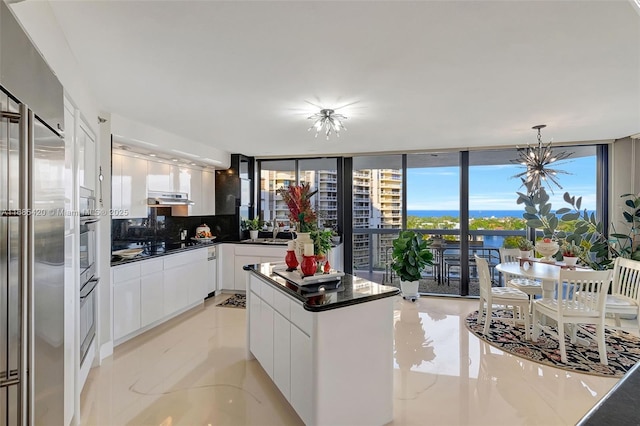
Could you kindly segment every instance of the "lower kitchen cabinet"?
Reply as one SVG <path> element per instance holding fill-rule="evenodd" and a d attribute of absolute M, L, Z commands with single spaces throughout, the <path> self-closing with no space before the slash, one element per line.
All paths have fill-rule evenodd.
<path fill-rule="evenodd" d="M 275 310 L 273 321 L 274 326 L 273 337 L 274 346 L 273 369 L 273 374 L 272 378 L 274 382 L 288 401 L 291 401 L 291 384 L 290 380 L 291 376 L 290 368 L 291 364 L 291 326 L 289 320 Z"/>
<path fill-rule="evenodd" d="M 291 338 L 290 353 L 290 388 L 291 396 L 290 403 L 296 410 L 301 418 L 307 423 L 312 417 L 312 412 L 313 397 L 312 393 L 313 375 L 313 369 L 311 364 L 312 354 L 311 338 L 294 325 L 291 325 L 290 338 Z"/>
<path fill-rule="evenodd" d="M 140 306 L 141 297 L 140 290 L 140 278 L 136 278 L 117 283 L 113 288 L 114 300 L 114 313 L 113 318 L 114 334 L 114 338 L 118 339 L 140 328 L 141 324 L 140 313 L 141 313 Z"/>
<path fill-rule="evenodd" d="M 256 264 L 268 262 L 284 262 L 284 258 L 286 254 L 286 245 L 237 244 L 236 244 L 222 244 L 218 246 L 218 254 L 220 269 L 218 273 L 218 288 L 225 290 L 231 290 L 246 291 L 246 275 L 243 266 L 250 264 Z"/>
<path fill-rule="evenodd" d="M 114 339 L 116 345 L 125 341 L 155 326 L 204 301 L 207 294 L 207 248 L 201 248 L 113 267 L 112 272 L 112 282 L 114 295 L 113 308 L 113 317 Z"/>
<path fill-rule="evenodd" d="M 181 266 L 164 271 L 164 295 L 165 299 L 164 314 L 169 315 L 184 308 L 188 305 L 188 297 L 186 277 L 189 271 L 189 266 Z"/>
<path fill-rule="evenodd" d="M 165 315 L 164 304 L 164 275 L 163 271 L 159 271 L 141 277 L 140 287 L 141 291 L 141 328 L 160 320 Z"/>

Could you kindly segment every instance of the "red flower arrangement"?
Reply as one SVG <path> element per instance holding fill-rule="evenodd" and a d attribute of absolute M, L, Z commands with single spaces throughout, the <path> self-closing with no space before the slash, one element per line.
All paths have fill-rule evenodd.
<path fill-rule="evenodd" d="M 289 218 L 292 223 L 298 223 L 299 232 L 309 232 L 315 229 L 317 217 L 311 206 L 310 199 L 318 190 L 312 192 L 308 183 L 303 183 L 300 185 L 291 185 L 287 188 L 281 188 L 276 191 L 283 197 L 289 209 Z"/>

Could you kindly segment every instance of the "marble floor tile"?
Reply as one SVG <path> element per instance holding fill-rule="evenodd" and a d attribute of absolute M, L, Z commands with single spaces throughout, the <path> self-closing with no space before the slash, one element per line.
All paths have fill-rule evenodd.
<path fill-rule="evenodd" d="M 81 425 L 298 425 L 302 422 L 256 361 L 248 361 L 246 351 L 245 310 L 214 306 L 228 296 L 221 295 L 207 301 L 203 305 L 115 348 L 113 356 L 104 360 L 101 366 L 91 370 L 81 396 Z M 398 297 L 395 302 L 394 425 L 559 425 L 574 424 L 616 383 L 616 379 L 573 373 L 533 363 L 500 351 L 475 337 L 465 328 L 465 317 L 477 307 L 477 300 L 459 298 L 423 297 L 412 303 Z M 633 321 L 625 321 L 628 331 L 639 333 Z"/>

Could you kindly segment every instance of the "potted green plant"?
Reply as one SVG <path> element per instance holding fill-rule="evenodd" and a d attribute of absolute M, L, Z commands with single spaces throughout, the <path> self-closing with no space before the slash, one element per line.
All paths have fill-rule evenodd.
<path fill-rule="evenodd" d="M 575 266 L 579 258 L 582 253 L 582 248 L 574 243 L 573 241 L 567 242 L 569 241 L 564 241 L 561 246 L 560 250 L 564 261 L 567 266 L 571 267 Z"/>
<path fill-rule="evenodd" d="M 433 255 L 429 247 L 430 241 L 424 239 L 421 234 L 411 231 L 402 231 L 397 238 L 393 240 L 392 262 L 391 267 L 401 280 L 401 290 L 404 298 L 415 301 L 418 296 L 418 286 L 421 275 L 427 265 L 433 265 Z"/>
<path fill-rule="evenodd" d="M 245 221 L 246 228 L 249 230 L 250 238 L 250 239 L 255 240 L 258 238 L 259 231 L 261 227 L 260 219 L 257 217 L 253 219 L 249 219 Z"/>
<path fill-rule="evenodd" d="M 314 250 L 316 257 L 320 260 L 324 259 L 330 250 L 332 246 L 331 245 L 332 231 L 329 229 L 325 229 L 323 230 L 317 230 L 311 231 L 311 238 L 313 241 L 314 246 Z"/>
<path fill-rule="evenodd" d="M 526 238 L 524 237 L 518 237 L 517 243 L 517 247 L 520 251 L 520 257 L 524 259 L 528 258 L 531 256 L 531 252 L 534 248 L 534 246 L 532 242 Z"/>

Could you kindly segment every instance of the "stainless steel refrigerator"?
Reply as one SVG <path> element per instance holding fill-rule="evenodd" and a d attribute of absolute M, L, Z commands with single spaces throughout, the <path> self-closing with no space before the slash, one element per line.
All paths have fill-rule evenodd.
<path fill-rule="evenodd" d="M 57 126 L 50 121 L 51 114 L 61 116 L 63 109 L 62 87 L 15 20 L 4 3 L 0 1 L 0 369 L 0 425 L 45 424 L 62 426 L 64 407 L 64 260 L 64 183 L 65 159 L 64 143 Z M 49 82 L 57 83 L 54 87 L 40 88 Z"/>
<path fill-rule="evenodd" d="M 64 303 L 63 296 L 64 274 L 64 141 L 57 134 L 47 127 L 23 104 L 18 104 L 3 93 L 0 127 L 0 210 L 2 214 L 0 225 L 0 311 L 2 315 L 0 322 L 0 423 L 19 424 L 26 418 L 29 423 L 62 424 L 64 385 Z"/>

